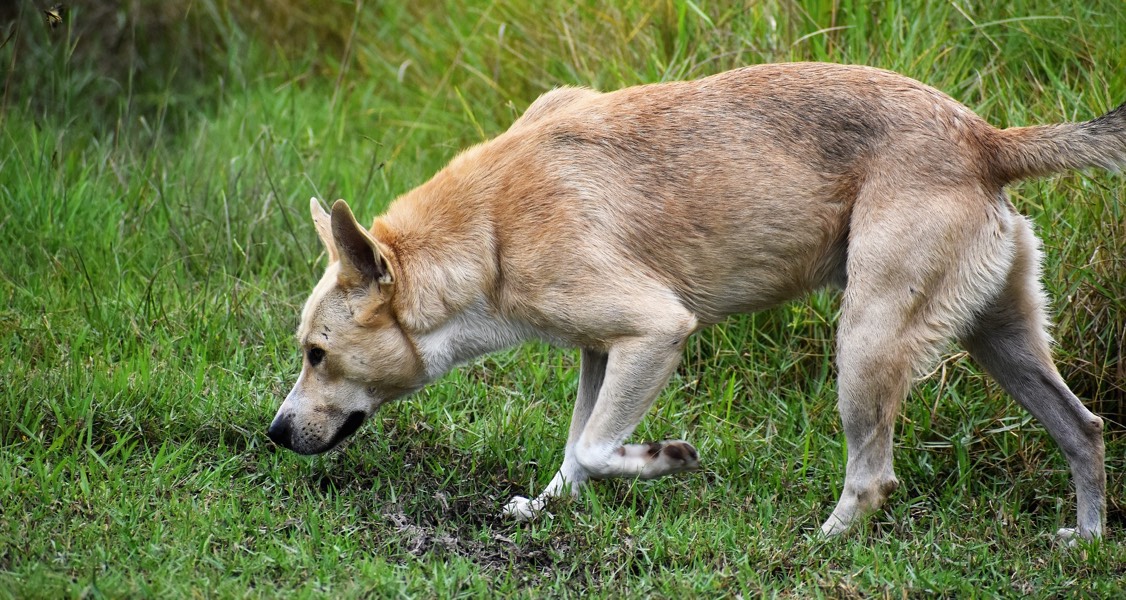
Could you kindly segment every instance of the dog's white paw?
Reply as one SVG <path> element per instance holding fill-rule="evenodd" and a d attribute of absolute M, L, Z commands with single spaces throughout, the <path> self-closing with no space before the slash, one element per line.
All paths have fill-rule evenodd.
<path fill-rule="evenodd" d="M 530 499 L 520 496 L 515 496 L 506 504 L 502 510 L 502 514 L 506 517 L 512 518 L 520 522 L 527 522 L 537 517 L 543 512 L 544 504 L 543 500 L 539 499 Z"/>
<path fill-rule="evenodd" d="M 682 440 L 651 441 L 643 444 L 629 444 L 618 447 L 615 458 L 619 465 L 618 470 L 627 472 L 637 470 L 637 476 L 645 480 L 698 469 L 700 465 L 698 451 L 690 444 Z"/>
<path fill-rule="evenodd" d="M 839 536 L 844 533 L 849 529 L 849 525 L 844 522 L 839 518 L 835 516 L 832 516 L 823 523 L 820 529 L 821 534 L 826 538 L 834 538 Z"/>
<path fill-rule="evenodd" d="M 1069 547 L 1076 547 L 1081 541 L 1088 542 L 1100 537 L 1087 532 L 1082 532 L 1077 528 L 1061 528 L 1055 533 L 1058 539 Z"/>

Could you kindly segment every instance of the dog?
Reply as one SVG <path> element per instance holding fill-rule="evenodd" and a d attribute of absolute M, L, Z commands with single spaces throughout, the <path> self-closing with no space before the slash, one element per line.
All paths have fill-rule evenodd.
<path fill-rule="evenodd" d="M 1057 532 L 1069 540 L 1101 537 L 1105 521 L 1104 424 L 1068 389 L 1051 360 L 1038 239 L 1004 194 L 1004 185 L 1025 178 L 1093 166 L 1115 169 L 1126 163 L 1126 104 L 1090 122 L 996 129 L 949 96 L 907 77 L 874 68 L 813 63 L 750 66 L 693 81 L 644 85 L 607 93 L 567 86 L 539 97 L 505 134 L 464 151 L 426 183 L 394 201 L 369 229 L 360 226 L 342 199 L 326 212 L 315 197 L 309 206 L 330 263 L 304 305 L 297 334 L 304 355 L 302 372 L 267 431 L 273 442 L 302 454 L 324 453 L 354 432 L 382 403 L 411 394 L 471 358 L 535 338 L 581 350 L 579 385 L 562 463 L 546 489 L 535 499 L 514 497 L 503 512 L 521 520 L 537 516 L 551 497 L 577 493 L 591 478 L 656 478 L 699 467 L 698 451 L 685 440 L 625 443 L 679 363 L 688 336 L 733 314 L 763 310 L 828 285 L 843 291 L 836 347 L 840 415 L 848 445 L 842 496 L 820 531 L 835 536 L 881 505 L 898 484 L 892 461 L 894 421 L 913 379 L 953 338 L 1046 428 L 1067 457 L 1077 491 L 1077 525 Z"/>

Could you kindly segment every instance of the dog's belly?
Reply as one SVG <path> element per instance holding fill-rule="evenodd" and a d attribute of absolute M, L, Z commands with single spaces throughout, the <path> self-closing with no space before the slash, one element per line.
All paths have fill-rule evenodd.
<path fill-rule="evenodd" d="M 845 238 L 847 231 L 847 211 L 844 207 L 826 206 L 818 199 L 806 199 L 784 209 L 775 203 L 769 207 L 753 205 L 741 219 L 724 213 L 720 218 L 730 218 L 721 231 L 693 240 L 680 240 L 675 259 L 648 255 L 647 265 L 669 284 L 702 322 L 715 323 L 733 314 L 761 311 L 801 296 L 814 289 L 828 285 L 843 287 L 845 279 Z M 650 238 L 662 238 L 662 232 L 648 232 Z"/>

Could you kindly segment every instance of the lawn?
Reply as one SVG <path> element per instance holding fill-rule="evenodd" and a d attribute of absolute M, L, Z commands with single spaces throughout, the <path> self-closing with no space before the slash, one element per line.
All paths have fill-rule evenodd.
<path fill-rule="evenodd" d="M 3 95 L 0 113 L 0 539 L 0 597 L 627 597 L 1114 596 L 1126 593 L 1126 176 L 1092 171 L 1021 183 L 1009 192 L 1045 241 L 1044 281 L 1056 313 L 1059 369 L 1085 403 L 1107 419 L 1108 535 L 1102 543 L 1063 548 L 1050 533 L 1074 522 L 1075 498 L 1062 454 L 1042 428 L 955 346 L 914 389 L 898 422 L 896 468 L 901 484 L 884 510 L 841 539 L 824 540 L 816 532 L 840 493 L 846 452 L 836 410 L 832 340 L 838 296 L 828 292 L 703 331 L 690 340 L 682 365 L 634 436 L 638 440 L 684 438 L 700 449 L 702 470 L 661 480 L 596 482 L 580 500 L 551 504 L 551 517 L 520 525 L 498 515 L 509 497 L 540 492 L 560 463 L 578 374 L 578 351 L 530 345 L 475 360 L 416 395 L 385 407 L 339 450 L 311 459 L 276 448 L 265 430 L 301 367 L 294 331 L 300 307 L 326 263 L 308 215 L 308 197 L 345 198 L 364 223 L 468 146 L 502 132 L 538 95 L 561 84 L 611 89 L 647 82 L 695 78 L 751 63 L 822 60 L 891 68 L 943 90 L 1000 127 L 1094 118 L 1126 100 L 1126 5 L 1117 0 L 705 2 L 652 0 L 615 3 L 509 0 L 302 3 L 293 1 L 148 0 L 134 3 L 75 3 L 53 29 L 31 2 L 0 10 Z"/>

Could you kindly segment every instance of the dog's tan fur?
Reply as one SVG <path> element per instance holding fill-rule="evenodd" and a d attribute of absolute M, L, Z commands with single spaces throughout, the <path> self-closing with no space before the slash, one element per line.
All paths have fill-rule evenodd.
<path fill-rule="evenodd" d="M 872 68 L 816 64 L 781 64 L 746 68 L 695 81 L 640 86 L 606 94 L 575 88 L 558 89 L 538 99 L 507 132 L 458 156 L 431 180 L 395 201 L 368 231 L 358 226 L 343 200 L 326 213 L 315 199 L 310 205 L 331 264 L 304 307 L 298 335 L 306 354 L 305 368 L 270 429 L 271 438 L 301 453 L 324 452 L 352 431 L 383 402 L 412 392 L 472 357 L 535 337 L 582 349 L 580 384 L 562 467 L 542 495 L 533 500 L 516 497 L 505 510 L 520 518 L 532 517 L 548 499 L 599 477 L 654 477 L 697 467 L 697 451 L 684 441 L 624 444 L 678 363 L 689 335 L 732 314 L 761 310 L 827 285 L 844 289 L 838 345 L 840 407 L 849 451 L 842 497 L 822 529 L 833 535 L 881 504 L 896 484 L 891 455 L 895 417 L 915 373 L 955 336 L 1051 432 L 1070 462 L 1078 491 L 1078 526 L 1064 535 L 1099 536 L 1105 519 L 1102 423 L 1067 389 L 1051 362 L 1039 272 L 1038 241 L 1003 193 L 1003 185 L 1018 178 L 1093 165 L 1112 167 L 1126 163 L 1126 108 L 1086 123 L 997 130 L 948 96 L 908 78 Z"/>

